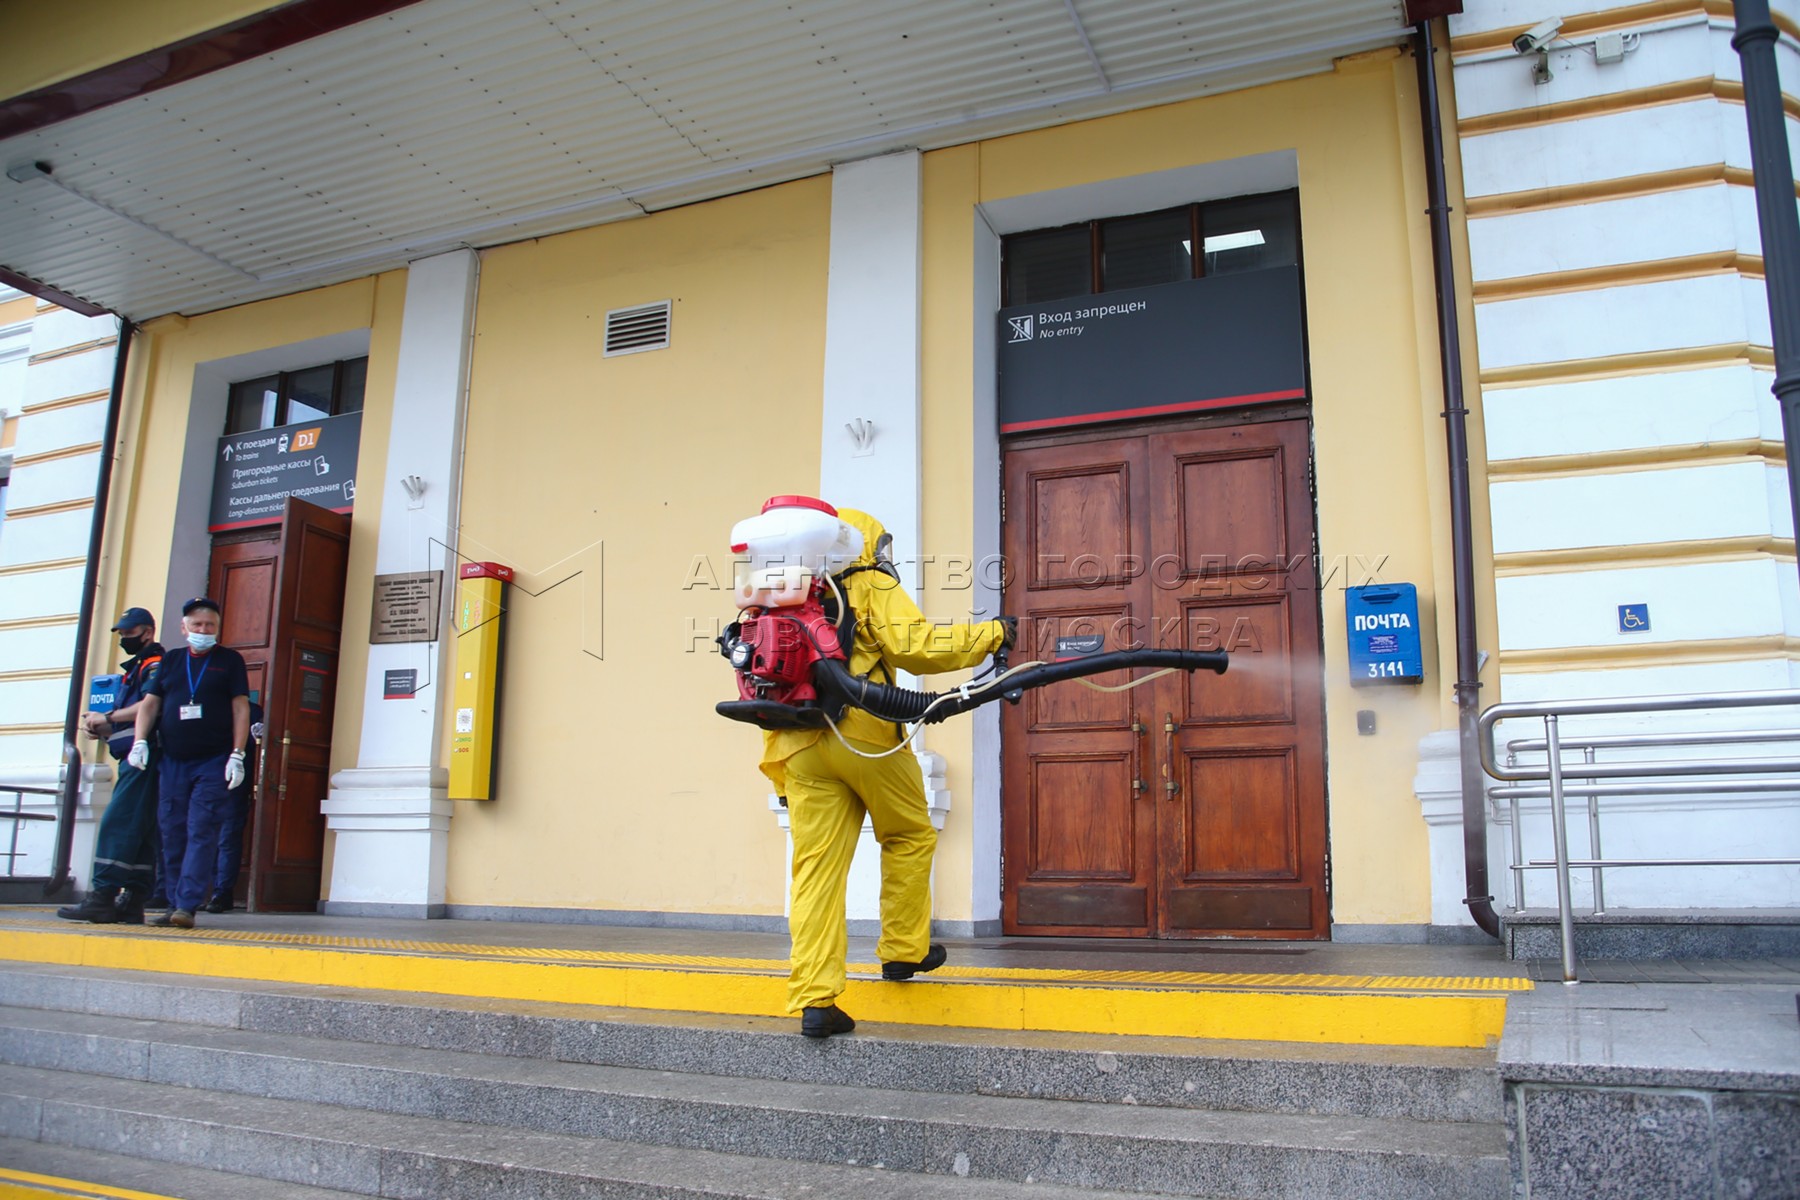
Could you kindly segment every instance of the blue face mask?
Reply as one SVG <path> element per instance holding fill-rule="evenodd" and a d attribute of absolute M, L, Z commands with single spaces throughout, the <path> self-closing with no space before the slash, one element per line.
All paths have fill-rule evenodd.
<path fill-rule="evenodd" d="M 204 654 L 216 646 L 218 639 L 216 635 L 195 633 L 187 633 L 187 642 L 191 650 Z"/>

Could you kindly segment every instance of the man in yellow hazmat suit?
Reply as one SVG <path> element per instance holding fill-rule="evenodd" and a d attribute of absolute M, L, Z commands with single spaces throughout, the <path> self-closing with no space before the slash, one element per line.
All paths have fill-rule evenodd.
<path fill-rule="evenodd" d="M 855 1022 L 834 1003 L 845 988 L 847 941 L 846 880 L 866 811 L 882 850 L 879 955 L 885 980 L 903 980 L 943 964 L 945 948 L 930 943 L 930 872 L 936 841 L 918 763 L 908 749 L 880 756 L 902 742 L 901 730 L 863 710 L 850 707 L 838 725 L 843 741 L 829 729 L 766 731 L 761 769 L 786 799 L 793 844 L 789 1010 L 802 1013 L 802 1034 L 819 1038 L 852 1031 Z M 838 516 L 864 534 L 862 555 L 839 575 L 847 602 L 856 615 L 855 637 L 847 658 L 850 672 L 893 684 L 899 669 L 925 675 L 975 666 L 1011 640 L 1011 623 L 1005 619 L 976 624 L 932 625 L 904 590 L 886 552 L 891 540 L 875 518 L 853 509 L 838 509 Z"/>

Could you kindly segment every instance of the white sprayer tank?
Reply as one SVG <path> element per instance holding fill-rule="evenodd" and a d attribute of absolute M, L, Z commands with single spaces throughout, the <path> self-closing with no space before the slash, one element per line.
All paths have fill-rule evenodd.
<path fill-rule="evenodd" d="M 853 562 L 863 551 L 862 533 L 838 517 L 836 509 L 822 500 L 801 496 L 777 496 L 768 501 L 759 515 L 736 523 L 731 532 L 731 550 L 740 557 L 736 591 L 739 607 L 784 607 L 804 602 L 814 574 L 834 574 Z"/>

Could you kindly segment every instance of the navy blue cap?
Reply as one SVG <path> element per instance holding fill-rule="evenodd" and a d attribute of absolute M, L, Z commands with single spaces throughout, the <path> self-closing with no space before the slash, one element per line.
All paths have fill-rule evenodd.
<path fill-rule="evenodd" d="M 186 616 L 196 609 L 209 609 L 216 614 L 222 614 L 222 608 L 217 601 L 209 597 L 202 596 L 187 600 L 182 606 L 182 616 Z"/>
<path fill-rule="evenodd" d="M 125 611 L 111 629 L 116 632 L 141 626 L 155 626 L 154 616 L 146 609 L 139 607 L 131 607 Z"/>

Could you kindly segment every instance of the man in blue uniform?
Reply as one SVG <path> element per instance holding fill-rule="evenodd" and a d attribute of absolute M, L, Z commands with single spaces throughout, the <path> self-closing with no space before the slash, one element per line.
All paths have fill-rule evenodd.
<path fill-rule="evenodd" d="M 158 799 L 157 777 L 153 770 L 138 768 L 125 761 L 132 744 L 138 706 L 165 653 L 155 639 L 155 620 L 149 610 L 131 606 L 111 628 L 120 635 L 120 646 L 130 657 L 123 663 L 119 699 L 111 713 L 85 713 L 84 726 L 90 736 L 105 739 L 118 767 L 112 795 L 98 827 L 90 888 L 82 903 L 57 909 L 60 918 L 98 923 L 143 924 L 145 900 L 151 893 L 156 874 Z"/>
<path fill-rule="evenodd" d="M 167 653 L 139 708 L 129 762 L 141 770 L 149 764 L 149 733 L 160 733 L 162 758 L 159 769 L 160 819 L 165 880 L 171 910 L 151 923 L 187 929 L 194 926 L 194 914 L 212 891 L 221 826 L 230 808 L 230 791 L 243 783 L 251 713 L 246 662 L 236 651 L 218 645 L 220 606 L 210 598 L 198 597 L 183 604 L 183 626 L 188 646 Z"/>

